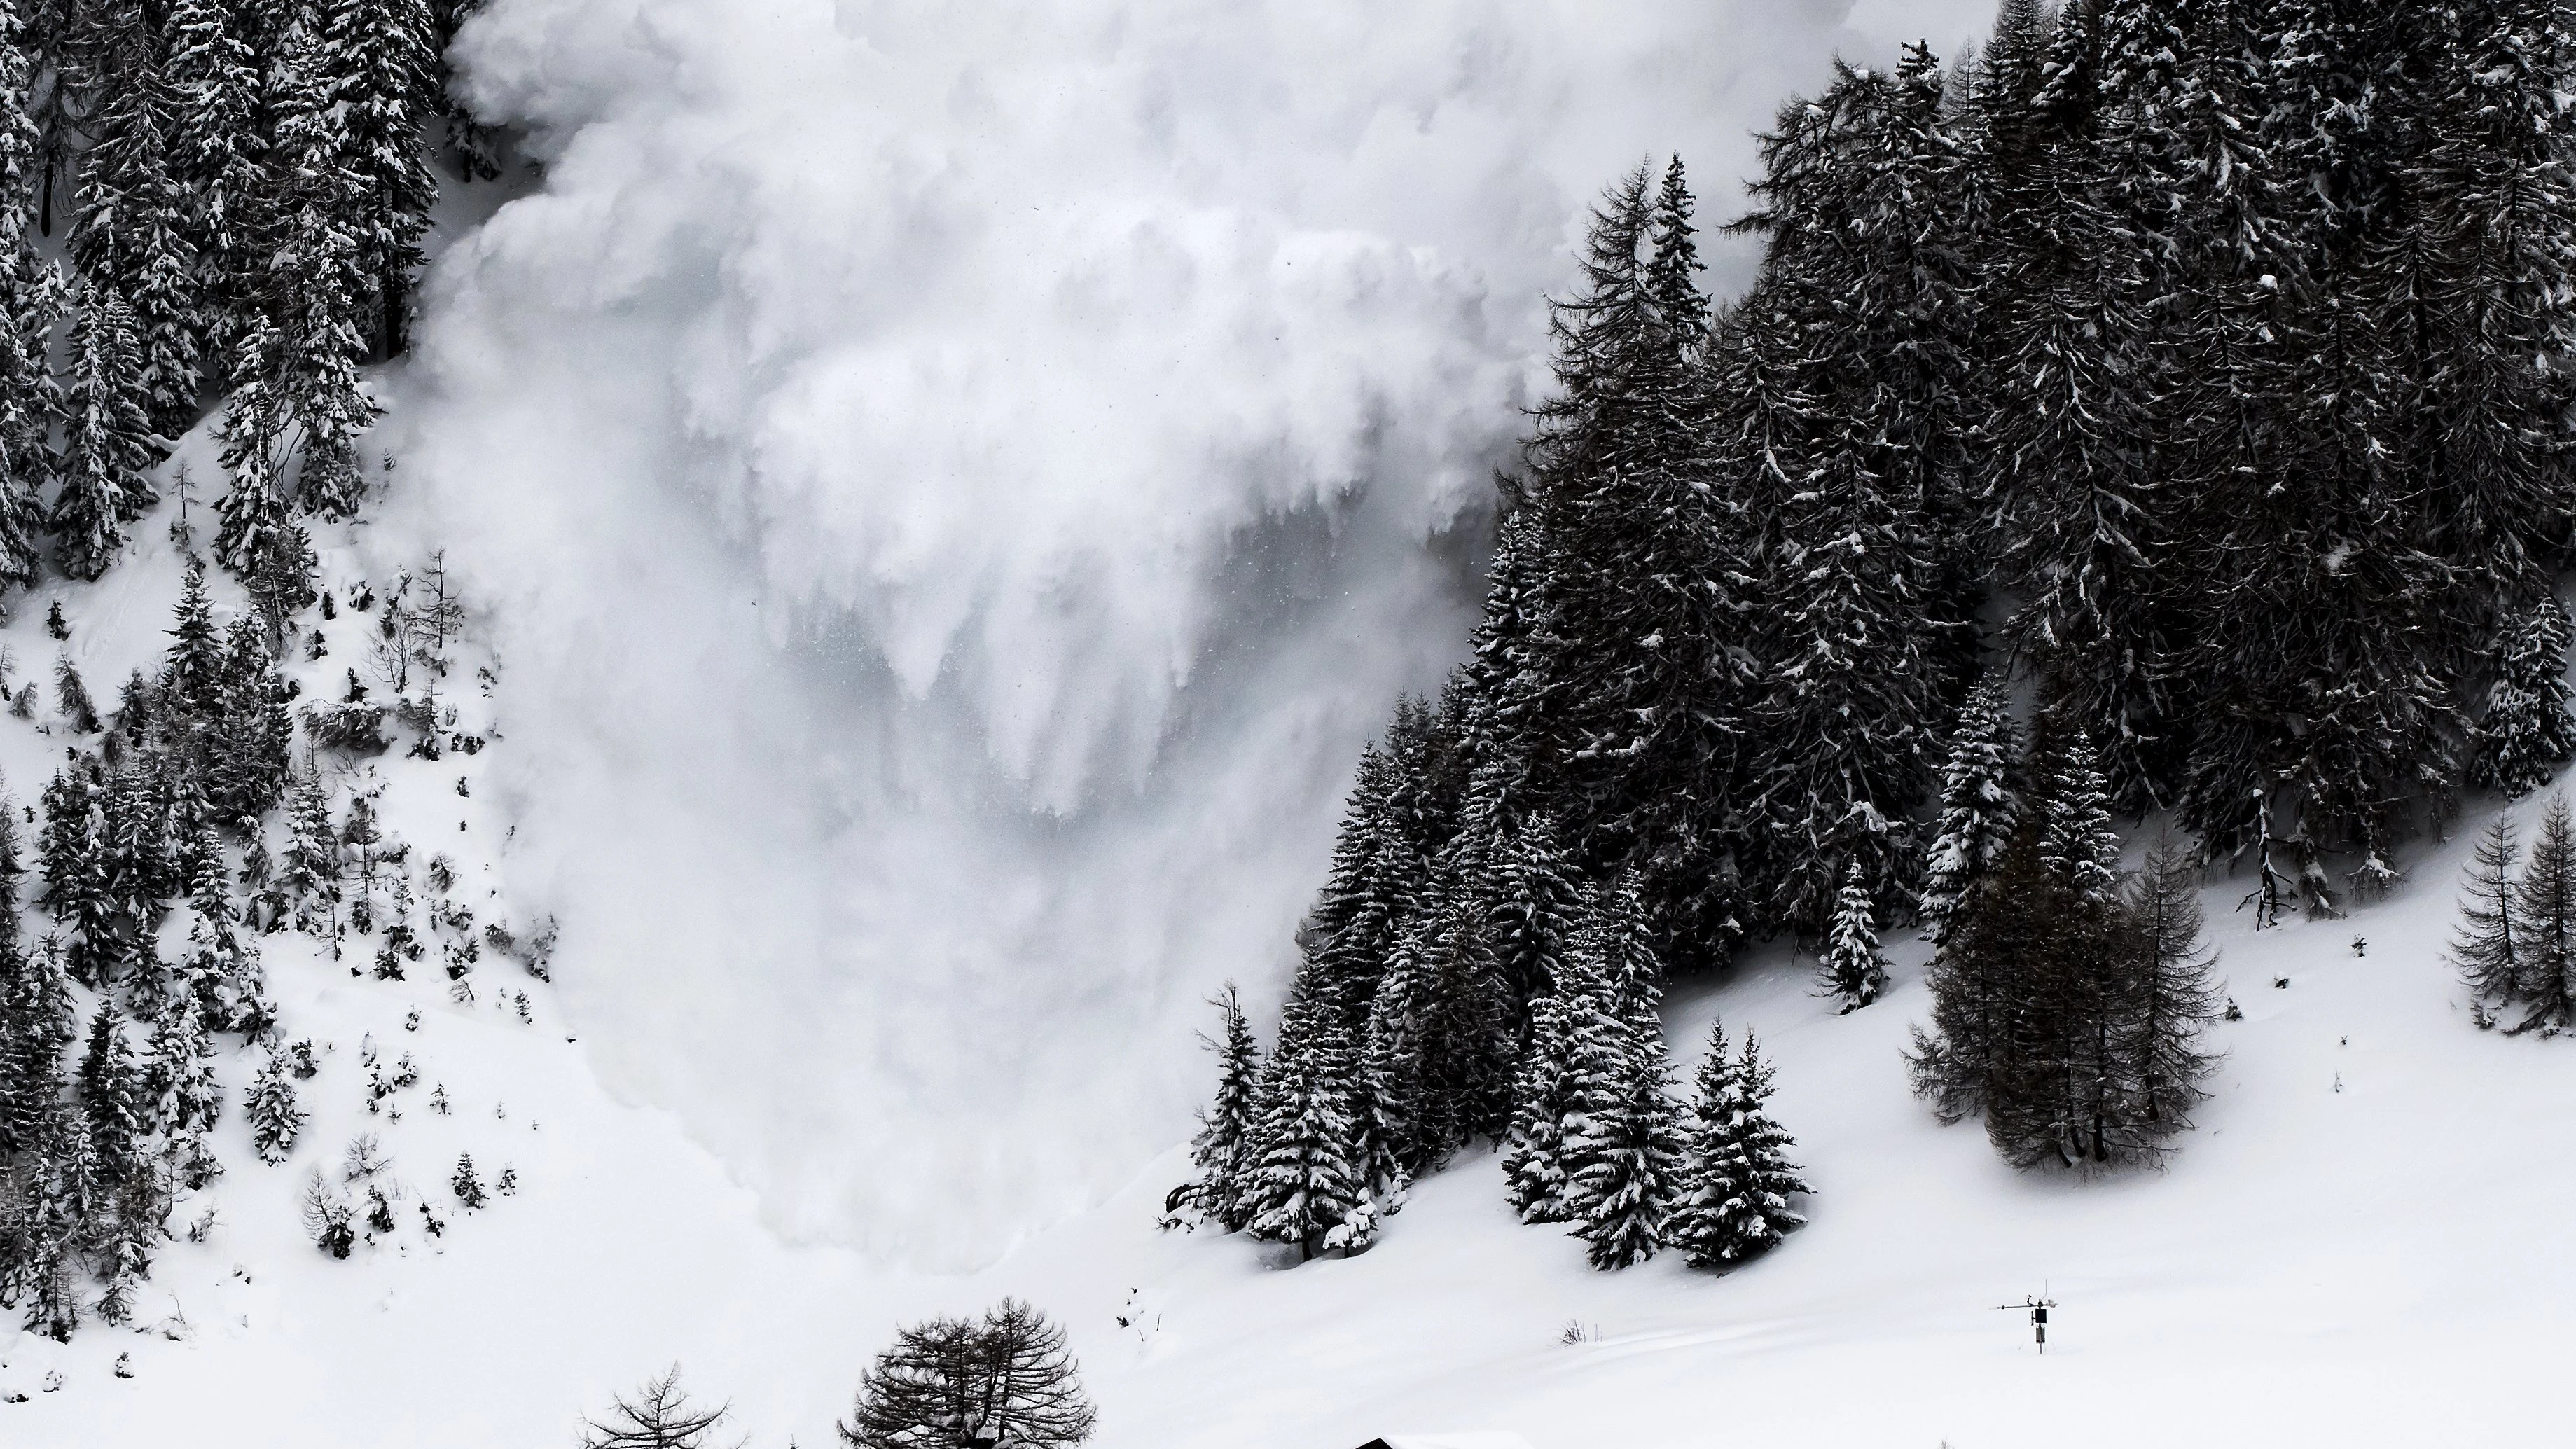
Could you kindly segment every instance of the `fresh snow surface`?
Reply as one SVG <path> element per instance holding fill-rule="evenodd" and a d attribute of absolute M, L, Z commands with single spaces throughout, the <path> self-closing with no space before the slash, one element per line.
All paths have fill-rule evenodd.
<path fill-rule="evenodd" d="M 1896 989 L 1877 1006 L 1840 1018 L 1814 994 L 1811 964 L 1767 954 L 1725 985 L 1676 991 L 1668 1026 L 1686 1065 L 1716 1012 L 1758 1031 L 1780 1067 L 1778 1108 L 1818 1189 L 1810 1225 L 1749 1269 L 1715 1278 L 1666 1258 L 1618 1275 L 1590 1271 L 1575 1240 L 1513 1221 L 1490 1153 L 1476 1153 L 1422 1183 L 1372 1252 L 1299 1266 L 1242 1239 L 1154 1232 L 1160 1195 L 1186 1168 L 1176 1147 L 1100 1207 L 1037 1235 L 989 1269 L 942 1277 L 776 1236 L 747 1192 L 665 1112 L 612 1100 L 546 987 L 532 985 L 537 1021 L 446 1004 L 434 985 L 349 979 L 345 968 L 267 937 L 270 978 L 290 1031 L 335 1044 L 305 1099 L 317 1114 L 287 1166 L 257 1165 L 228 1112 L 215 1234 L 165 1251 L 135 1330 L 88 1328 L 68 1347 L 0 1329 L 0 1430 L 11 1449 L 200 1442 L 278 1449 L 571 1443 L 577 1414 L 675 1360 L 698 1392 L 729 1399 L 756 1445 L 829 1445 L 861 1367 L 900 1322 L 1022 1294 L 1065 1322 L 1100 1410 L 1099 1449 L 1350 1449 L 1376 1436 L 1518 1434 L 1534 1449 L 1603 1445 L 2046 1446 L 2546 1444 L 2576 1266 L 2566 1225 L 2576 1045 L 2476 1031 L 2441 957 L 2464 840 L 2428 854 L 2393 901 L 2255 935 L 2223 880 L 2206 897 L 2241 1022 L 2221 1026 L 2217 1091 L 2167 1169 L 2087 1179 L 2003 1168 L 1974 1127 L 1940 1128 L 1907 1094 L 1898 1050 L 1925 1008 L 1919 943 L 1900 943 Z M 402 1179 L 451 1223 L 434 1244 L 414 1227 L 336 1263 L 300 1236 L 292 1195 L 361 1128 L 379 1131 Z M 143 650 L 175 584 L 130 564 L 75 627 L 100 661 Z M 362 1112 L 354 1055 L 365 1035 L 421 1064 L 398 1125 Z M 519 1170 L 520 1192 L 466 1215 L 444 1190 L 455 1151 Z M 2048 1355 L 2034 1354 L 2020 1301 L 2042 1291 L 2057 1300 Z M 42 598 L 5 635 L 24 661 Z M 424 1110 L 430 1081 L 445 1082 L 456 1116 Z M 34 765 L 7 757 L 22 793 Z"/>

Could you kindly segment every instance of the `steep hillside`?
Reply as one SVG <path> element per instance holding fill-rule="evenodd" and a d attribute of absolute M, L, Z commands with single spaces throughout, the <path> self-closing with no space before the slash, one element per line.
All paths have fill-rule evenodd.
<path fill-rule="evenodd" d="M 901 1320 L 1024 1293 L 1065 1320 L 1101 1410 L 1101 1446 L 1336 1446 L 1390 1431 L 1518 1430 L 1540 1449 L 1598 1444 L 2045 1445 L 2541 1443 L 2548 1414 L 2522 1387 L 2550 1381 L 2576 1254 L 2561 1231 L 2576 1061 L 2566 1044 L 2478 1032 L 2440 959 L 2460 847 L 2430 854 L 2395 900 L 2350 917 L 2253 933 L 2224 880 L 2207 897 L 2240 1021 L 2224 1026 L 2217 1092 L 2168 1169 L 2087 1180 L 2003 1168 L 1973 1127 L 1941 1128 L 1906 1093 L 1898 1048 L 1926 1004 L 1908 951 L 1892 997 L 1853 1016 L 1831 1015 L 1802 963 L 1767 956 L 1726 987 L 1677 997 L 1667 1019 L 1676 1053 L 1695 1053 L 1713 1013 L 1760 1032 L 1780 1061 L 1780 1109 L 1817 1187 L 1809 1226 L 1753 1268 L 1719 1279 L 1665 1259 L 1619 1275 L 1591 1272 L 1575 1242 L 1511 1219 L 1490 1157 L 1472 1157 L 1424 1183 L 1369 1254 L 1293 1268 L 1241 1240 L 1156 1234 L 1151 1225 L 1180 1156 L 1171 1153 L 1113 1200 L 966 1278 L 902 1274 L 839 1250 L 785 1246 L 760 1224 L 753 1200 L 663 1115 L 611 1101 L 532 987 L 540 1025 L 274 952 L 270 978 L 291 1023 L 332 1041 L 307 1144 L 286 1168 L 239 1167 L 216 1190 L 221 1226 L 205 1245 L 174 1245 L 154 1277 L 155 1319 L 185 1311 L 189 1332 L 88 1332 L 67 1348 L 19 1336 L 0 1351 L 12 1443 L 152 1443 L 209 1423 L 256 1423 L 275 1445 L 565 1442 L 578 1412 L 674 1360 L 763 1444 L 826 1444 L 864 1363 Z M 359 1127 L 380 1131 L 402 1177 L 452 1225 L 434 1243 L 413 1232 L 338 1263 L 314 1251 L 293 1222 L 294 1187 Z M 360 1111 L 354 1046 L 368 1034 L 415 1055 L 424 1079 L 393 1126 Z M 459 1213 L 443 1182 L 454 1150 L 518 1169 L 519 1194 Z M 2058 1302 L 2044 1359 L 2012 1304 L 2044 1291 Z M 418 1106 L 433 1078 L 460 1107 L 450 1120 Z"/>

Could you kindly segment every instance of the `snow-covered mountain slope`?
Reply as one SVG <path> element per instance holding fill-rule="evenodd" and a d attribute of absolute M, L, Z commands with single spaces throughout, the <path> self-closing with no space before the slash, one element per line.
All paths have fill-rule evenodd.
<path fill-rule="evenodd" d="M 486 98 L 541 129 L 548 184 L 450 252 L 382 442 L 401 462 L 374 522 L 320 541 L 338 597 L 447 547 L 500 680 L 455 701 L 496 743 L 467 760 L 379 762 L 390 828 L 448 848 L 509 920 L 567 918 L 553 985 L 491 961 L 468 1005 L 430 971 L 383 982 L 293 936 L 262 941 L 287 1034 L 327 1045 L 288 1164 L 250 1158 L 232 1061 L 212 1226 L 160 1257 L 137 1325 L 51 1344 L 1 1322 L 0 1420 L 7 1446 L 564 1444 L 578 1415 L 675 1359 L 764 1446 L 828 1444 L 862 1366 L 901 1321 L 1023 1294 L 1069 1325 L 1111 1449 L 1354 1445 L 1379 1432 L 1511 1429 L 1535 1445 L 2546 1444 L 2576 1254 L 2563 1232 L 2576 1049 L 2476 1032 L 2439 956 L 2461 849 L 2430 853 L 2394 901 L 2253 937 L 2225 881 L 2208 898 L 2237 1001 L 2217 1093 L 2167 1171 L 2082 1180 L 2009 1173 L 1972 1128 L 1941 1129 L 1906 1093 L 1897 1049 L 1926 1004 L 1909 954 L 1888 1001 L 1836 1018 L 1783 957 L 1674 997 L 1668 1028 L 1687 1060 L 1716 1011 L 1763 1034 L 1817 1195 L 1812 1224 L 1770 1259 L 1720 1280 L 1667 1261 L 1604 1276 L 1566 1238 L 1510 1220 L 1490 1158 L 1432 1177 L 1369 1254 L 1291 1268 L 1247 1242 L 1152 1230 L 1207 1065 L 1187 1043 L 1218 980 L 1274 995 L 1358 740 L 1458 648 L 1468 501 L 1523 424 L 1542 314 L 1592 188 L 1645 152 L 1682 148 L 1720 216 L 1754 128 L 1834 50 L 1982 26 L 1987 2 L 1601 7 L 1142 5 L 1082 24 L 1049 9 L 661 0 L 498 0 L 467 45 Z M 163 510 L 101 585 L 39 590 L 2 631 L 21 683 L 51 664 L 45 607 L 64 601 L 72 656 L 100 696 L 157 652 L 180 578 Z M 400 1228 L 334 1261 L 303 1234 L 296 1196 L 372 1131 L 405 1189 Z M 315 697 L 355 662 L 370 616 L 350 611 L 294 674 Z M 28 802 L 60 743 L 0 718 L 0 769 Z M 446 1186 L 463 1152 L 518 1189 L 468 1213 Z M 2043 1291 L 2059 1302 L 2045 1360 L 2008 1304 Z M 419 1079 L 366 1111 L 366 1050 Z"/>
<path fill-rule="evenodd" d="M 1543 372 L 1546 289 L 1564 284 L 1588 204 L 1623 169 L 1680 150 L 1718 221 L 1785 95 L 1928 30 L 1945 47 L 1991 22 L 1991 0 L 1600 5 L 1178 3 L 944 6 L 816 0 L 497 0 L 458 51 L 480 103 L 534 128 L 547 182 L 441 260 L 392 434 L 417 487 L 395 493 L 496 610 L 524 752 L 504 765 L 532 800 L 513 874 L 563 909 L 565 998 L 617 1090 L 677 1112 L 797 1236 L 965 1263 L 1101 1197 L 1185 1128 L 1198 1083 L 1185 1041 L 1209 989 L 1237 977 L 1257 1005 L 1276 996 L 1357 750 L 1404 687 L 1433 688 L 1462 646 L 1490 469 L 1510 457 Z M 1752 254 L 1725 241 L 1712 285 L 1740 286 Z"/>
<path fill-rule="evenodd" d="M 1666 1258 L 1618 1275 L 1590 1271 L 1575 1241 L 1512 1220 L 1491 1157 L 1473 1157 L 1424 1182 L 1373 1251 L 1296 1267 L 1241 1239 L 1155 1233 L 1160 1193 L 1184 1168 L 1175 1150 L 1111 1200 L 971 1276 L 922 1276 L 844 1250 L 783 1244 L 745 1191 L 666 1114 L 610 1100 L 536 988 L 538 1026 L 272 954 L 271 982 L 291 1020 L 341 1043 L 316 1083 L 323 1111 L 287 1168 L 241 1165 L 219 1185 L 220 1227 L 205 1245 L 174 1244 L 156 1273 L 144 1320 L 186 1312 L 187 1337 L 90 1329 L 70 1345 L 0 1338 L 1 1424 L 13 1446 L 142 1445 L 221 1424 L 276 1446 L 564 1443 L 577 1413 L 675 1359 L 763 1445 L 826 1444 L 864 1363 L 899 1321 L 1025 1294 L 1065 1321 L 1101 1412 L 1099 1446 L 1348 1447 L 1382 1432 L 1512 1429 L 1539 1449 L 1746 1444 L 2032 1446 L 2547 1444 L 2576 1254 L 2563 1229 L 2576 1107 L 2576 1048 L 2478 1031 L 2440 958 L 2462 846 L 2426 856 L 2398 897 L 2349 917 L 2253 933 L 2223 880 L 2206 897 L 2241 1020 L 2218 1029 L 2227 1063 L 2168 1170 L 2083 1179 L 2005 1169 L 1973 1127 L 1941 1128 L 1907 1095 L 1898 1048 L 1926 1005 L 1912 951 L 1888 1000 L 1845 1018 L 1816 998 L 1804 964 L 1766 957 L 1725 987 L 1677 993 L 1668 1017 L 1676 1052 L 1695 1052 L 1715 1011 L 1758 1031 L 1780 1064 L 1779 1110 L 1818 1189 L 1809 1226 L 1748 1270 L 1713 1278 Z M 382 1132 L 400 1175 L 452 1222 L 447 1233 L 327 1260 L 298 1234 L 290 1200 L 303 1172 L 361 1126 Z M 412 1053 L 458 1104 L 452 1119 L 410 1106 L 392 1127 L 361 1112 L 351 1044 L 367 1031 Z M 442 1183 L 456 1150 L 517 1167 L 521 1191 L 475 1214 L 457 1212 Z M 2012 1304 L 2044 1291 L 2058 1302 L 2044 1359 Z"/>

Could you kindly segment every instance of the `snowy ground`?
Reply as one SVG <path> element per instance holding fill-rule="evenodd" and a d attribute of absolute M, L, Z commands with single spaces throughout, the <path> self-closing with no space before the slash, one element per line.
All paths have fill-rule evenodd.
<path fill-rule="evenodd" d="M 316 1087 L 323 1110 L 286 1168 L 261 1168 L 230 1138 L 216 1234 L 166 1254 L 145 1319 L 185 1314 L 187 1335 L 88 1329 L 71 1346 L 0 1336 L 4 1435 L 9 1444 L 495 1445 L 569 1443 L 576 1413 L 673 1359 L 702 1392 L 731 1397 L 757 1444 L 826 1445 L 861 1365 L 900 1319 L 1025 1294 L 1067 1321 L 1101 1410 L 1100 1446 L 1353 1446 L 1380 1432 L 1512 1429 L 1541 1449 L 1598 1445 L 2360 1445 L 2545 1443 L 2576 1268 L 2565 1229 L 2576 1047 L 2477 1032 L 2439 959 L 2461 846 L 2418 862 L 2415 882 L 2389 904 L 2253 936 L 2223 882 L 2208 897 L 2242 1022 L 2224 1026 L 2218 1092 L 2168 1170 L 2084 1181 L 2002 1168 L 1974 1128 L 1941 1129 L 1906 1094 L 1897 1049 L 1925 1003 L 1910 957 L 1892 998 L 1853 1017 L 1830 1016 L 1798 964 L 1768 957 L 1721 990 L 1677 993 L 1670 1016 L 1677 1052 L 1695 1050 L 1714 1011 L 1759 1030 L 1780 1064 L 1780 1107 L 1819 1189 L 1810 1226 L 1770 1259 L 1720 1280 L 1665 1260 L 1619 1275 L 1590 1272 L 1575 1243 L 1510 1219 L 1490 1157 L 1472 1158 L 1423 1184 L 1375 1251 L 1291 1269 L 1254 1244 L 1153 1232 L 1154 1207 L 1182 1164 L 1177 1149 L 1117 1198 L 970 1277 L 907 1276 L 843 1251 L 782 1245 L 749 1198 L 664 1115 L 608 1100 L 539 991 L 537 1026 L 275 951 L 270 974 L 293 1027 L 339 1044 Z M 289 1199 L 305 1173 L 363 1125 L 381 1130 L 405 1179 L 454 1223 L 434 1245 L 417 1234 L 334 1263 L 298 1236 Z M 359 1112 L 354 1043 L 367 1032 L 418 1057 L 425 1079 L 398 1127 Z M 443 1180 L 459 1149 L 519 1168 L 522 1191 L 474 1215 L 455 1213 Z M 2011 1303 L 2043 1289 L 2060 1302 L 2044 1360 Z M 438 1119 L 417 1104 L 441 1080 L 459 1113 Z"/>
<path fill-rule="evenodd" d="M 53 1345 L 0 1325 L 3 1447 L 568 1445 L 578 1415 L 675 1359 L 767 1449 L 828 1446 L 861 1367 L 901 1321 L 1024 1294 L 1070 1325 L 1108 1449 L 1346 1449 L 1382 1432 L 1514 1429 L 1538 1449 L 1644 1446 L 2513 1445 L 2549 1442 L 2576 1273 L 2576 1045 L 2480 1034 L 2439 958 L 2464 845 L 2429 853 L 2393 901 L 2253 937 L 2225 881 L 2207 899 L 2237 1001 L 2217 1093 L 2167 1171 L 2089 1180 L 2011 1174 L 1973 1128 L 1942 1129 L 1907 1096 L 1897 1050 L 1925 1007 L 1915 946 L 1885 1003 L 1837 1019 L 1777 955 L 1670 1003 L 1684 1073 L 1715 1012 L 1763 1033 L 1813 1182 L 1812 1225 L 1766 1262 L 1721 1280 L 1668 1263 L 1597 1275 L 1572 1241 L 1510 1220 L 1490 1157 L 1432 1178 L 1365 1257 L 1288 1268 L 1254 1244 L 1152 1231 L 1178 1148 L 1078 1215 L 1085 1167 L 1166 1134 L 1198 990 L 1230 974 L 1275 991 L 1293 905 L 1318 878 L 1336 778 L 1397 681 L 1434 678 L 1459 606 L 1414 537 L 1363 510 L 1336 514 L 1335 568 L 1261 592 L 1225 568 L 1280 476 L 1203 477 L 1207 456 L 1270 457 L 1201 403 L 1314 382 L 1315 414 L 1279 431 L 1328 461 L 1385 411 L 1470 482 L 1522 421 L 1492 355 L 1524 368 L 1584 195 L 1644 151 L 1688 150 L 1715 220 L 1755 127 L 1837 47 L 1882 57 L 1917 24 L 1983 25 L 1986 0 L 1643 7 L 1606 29 L 1587 8 L 1412 7 L 1403 34 L 1370 32 L 1375 7 L 1242 6 L 1200 38 L 1179 7 L 1149 8 L 1131 37 L 979 39 L 935 6 L 900 24 L 853 1 L 738 9 L 715 0 L 511 0 L 485 55 L 496 89 L 556 143 L 547 203 L 487 236 L 423 330 L 448 396 L 384 429 L 445 455 L 406 463 L 384 521 L 320 539 L 335 588 L 421 561 L 434 518 L 530 648 L 458 704 L 500 736 L 476 758 L 380 762 L 392 829 L 465 865 L 463 894 L 549 882 L 542 851 L 615 865 L 566 995 L 487 962 L 481 1001 L 455 1006 L 432 970 L 380 983 L 285 936 L 262 942 L 289 1034 L 329 1043 L 303 1143 L 279 1169 L 250 1157 L 231 1062 L 214 1230 L 160 1259 L 139 1325 Z M 1174 507 L 1195 521 L 1144 563 L 1118 554 L 1105 658 L 1073 661 L 1047 629 L 1015 648 L 969 611 L 905 614 L 907 574 L 841 588 L 958 650 L 967 699 L 910 694 L 749 614 L 833 603 L 762 549 L 846 562 L 927 518 L 959 536 L 897 561 L 1049 619 L 1080 591 L 1086 534 L 1171 528 Z M 1083 295 L 1046 290 L 1069 256 L 1155 300 L 1163 253 L 1056 219 L 969 225 L 985 195 L 1121 192 L 1205 252 L 1208 298 L 1315 255 L 1310 242 L 1217 247 L 1195 218 L 1244 216 L 1254 237 L 1384 233 L 1331 256 L 1446 257 L 1417 288 L 1280 293 L 1300 343 L 1215 310 L 1170 396 L 1172 320 L 1149 305 L 1102 350 Z M 39 589 L 0 634 L 51 705 L 46 605 L 65 600 L 72 655 L 101 701 L 160 648 L 179 576 L 164 509 L 100 586 Z M 1092 471 L 1059 466 L 1060 430 L 1026 427 L 974 489 L 909 488 L 989 419 L 1041 416 L 1060 390 L 1158 401 L 1143 445 Z M 293 1198 L 361 1130 L 378 1132 L 412 1195 L 401 1232 L 336 1263 L 301 1235 Z M 900 342 L 921 299 L 961 357 L 1021 358 L 992 384 L 895 408 L 813 360 Z M 782 1220 L 917 1245 L 924 1210 L 975 1228 L 1054 1221 L 989 1268 L 947 1276 L 777 1235 Z M 1116 768 L 1072 816 L 1006 746 L 1069 752 L 1165 727 L 1197 741 L 1135 781 Z M 0 770 L 25 805 L 59 757 L 44 718 L 0 721 Z M 983 237 L 939 277 L 854 299 L 917 235 Z M 1185 166 L 1125 106 L 1181 55 L 1199 87 L 1173 103 Z M 419 1068 L 398 1122 L 363 1110 L 368 1043 Z M 522 1188 L 467 1215 L 445 1186 L 465 1150 Z M 333 693 L 370 620 L 345 613 L 304 686 Z M 996 144 L 972 112 L 998 53 L 1041 81 L 1006 88 Z M 1429 426 L 1466 374 L 1485 379 L 1490 428 Z M 1467 362 L 1418 366 L 1422 319 L 1464 329 Z M 1054 716 L 1019 706 L 1024 685 L 1107 681 Z M 2044 1360 L 2011 1303 L 2044 1290 L 2060 1302 Z M 1027 252 L 1035 280 L 987 290 L 975 257 Z M 854 606 L 830 617 L 873 648 L 905 634 Z M 501 193 L 475 187 L 447 219 L 467 228 Z M 186 454 L 205 500 L 219 475 L 201 437 Z M 1342 86 L 1228 84 L 1277 69 Z M 1343 397 L 1356 356 L 1385 396 Z"/>

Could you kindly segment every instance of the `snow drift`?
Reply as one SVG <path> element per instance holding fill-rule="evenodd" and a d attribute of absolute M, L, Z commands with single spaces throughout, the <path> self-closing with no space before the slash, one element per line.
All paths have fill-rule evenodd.
<path fill-rule="evenodd" d="M 1432 687 L 1464 637 L 1489 471 L 1508 459 L 1544 365 L 1542 290 L 1561 283 L 1586 201 L 1615 172 L 1670 149 L 1691 160 L 1712 221 L 1730 211 L 1756 128 L 1838 48 L 1867 61 L 1923 30 L 1948 50 L 1991 14 L 1987 0 L 1906 7 L 1756 0 L 1604 8 L 1573 3 L 867 4 L 857 0 L 499 0 L 459 44 L 477 102 L 531 131 L 546 179 L 442 260 L 389 440 L 407 469 L 389 536 L 440 536 L 500 633 L 520 832 L 514 886 L 562 912 L 564 987 L 600 1069 L 722 1153 L 785 1230 L 938 1261 L 978 1257 L 1104 1193 L 1182 1131 L 1202 1073 L 1186 1046 L 1205 991 L 1234 976 L 1260 997 L 1278 978 L 1356 749 L 1403 687 Z M 1749 255 L 1720 248 L 1714 285 L 1735 286 Z"/>

